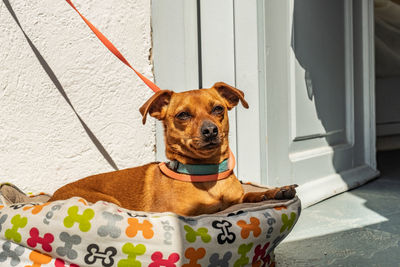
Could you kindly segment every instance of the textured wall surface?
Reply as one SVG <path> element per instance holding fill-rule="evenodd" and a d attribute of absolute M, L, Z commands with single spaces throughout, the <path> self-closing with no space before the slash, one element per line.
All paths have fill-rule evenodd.
<path fill-rule="evenodd" d="M 136 76 L 132 71 L 124 65 L 101 44 L 79 17 L 65 1 L 44 0 L 36 1 L 0 0 L 0 182 L 12 182 L 24 190 L 35 192 L 43 191 L 51 193 L 60 186 L 88 175 L 136 166 L 154 160 L 155 156 L 155 129 L 154 120 L 150 119 L 144 127 L 141 122 L 141 116 L 138 109 L 152 93 Z M 75 5 L 82 13 L 115 44 L 133 66 L 146 76 L 152 79 L 151 48 L 150 0 L 74 0 Z"/>

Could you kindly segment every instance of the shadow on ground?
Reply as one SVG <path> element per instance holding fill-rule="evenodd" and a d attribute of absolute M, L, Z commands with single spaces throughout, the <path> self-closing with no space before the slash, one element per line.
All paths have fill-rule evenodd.
<path fill-rule="evenodd" d="M 298 223 L 289 237 L 287 242 L 281 244 L 276 250 L 277 266 L 400 266 L 400 151 L 378 152 L 378 168 L 381 172 L 381 177 L 361 187 L 334 197 L 304 210 Z"/>

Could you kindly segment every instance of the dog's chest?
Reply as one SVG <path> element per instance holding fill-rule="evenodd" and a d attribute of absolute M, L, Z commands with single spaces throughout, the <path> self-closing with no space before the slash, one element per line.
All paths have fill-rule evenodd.
<path fill-rule="evenodd" d="M 201 190 L 206 193 L 207 197 L 204 198 L 209 198 L 210 200 L 220 204 L 226 204 L 231 205 L 238 202 L 243 194 L 243 190 L 240 183 L 234 175 L 231 175 L 229 178 L 215 182 L 208 182 L 204 183 Z"/>

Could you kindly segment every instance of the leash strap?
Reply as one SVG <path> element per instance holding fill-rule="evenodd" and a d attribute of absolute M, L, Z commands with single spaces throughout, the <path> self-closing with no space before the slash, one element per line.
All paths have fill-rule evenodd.
<path fill-rule="evenodd" d="M 80 13 L 71 1 L 72 0 L 66 0 L 67 2 L 80 16 L 93 32 L 102 43 L 119 59 L 126 65 L 134 71 L 139 77 L 149 88 L 155 92 L 160 91 L 160 88 L 147 78 L 133 68 L 125 58 L 113 44 L 89 21 Z"/>

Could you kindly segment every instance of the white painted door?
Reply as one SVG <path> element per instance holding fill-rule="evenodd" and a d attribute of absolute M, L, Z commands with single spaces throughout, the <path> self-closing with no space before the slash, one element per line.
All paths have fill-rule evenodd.
<path fill-rule="evenodd" d="M 306 206 L 363 183 L 377 175 L 374 161 L 357 159 L 373 151 L 370 133 L 358 134 L 363 131 L 361 120 L 368 119 L 363 123 L 369 123 L 371 118 L 364 117 L 372 110 L 358 110 L 363 94 L 356 90 L 355 77 L 355 60 L 354 47 L 355 37 L 353 33 L 354 22 L 353 5 L 359 4 L 350 0 L 332 1 L 308 0 L 284 1 L 275 0 L 263 2 L 262 7 L 265 24 L 264 39 L 261 44 L 264 48 L 265 80 L 264 85 L 266 93 L 266 113 L 267 163 L 267 183 L 277 185 L 296 183 L 300 185 L 299 191 Z M 360 142 L 367 144 L 361 149 L 359 145 Z M 371 131 L 369 126 L 365 131 Z"/>
<path fill-rule="evenodd" d="M 225 81 L 244 91 L 250 106 L 249 111 L 240 107 L 230 114 L 231 124 L 231 147 L 237 158 L 237 175 L 239 179 L 271 185 L 279 185 L 296 183 L 300 185 L 299 191 L 304 205 L 309 205 L 360 184 L 376 176 L 374 142 L 375 138 L 373 81 L 372 24 L 372 1 L 350 0 L 323 1 L 317 0 L 245 0 L 153 0 L 154 37 L 155 79 L 160 86 L 172 83 L 166 77 L 178 77 L 177 72 L 187 77 L 188 60 L 174 60 L 179 57 L 196 59 L 190 63 L 198 75 L 192 75 L 192 80 L 200 87 L 208 87 L 217 81 Z M 185 23 L 188 12 L 196 15 L 196 23 L 192 20 L 191 28 Z M 163 46 L 174 45 L 174 52 L 163 53 Z M 169 29 L 165 28 L 169 23 L 168 16 L 178 24 Z M 174 67 L 157 68 L 167 62 Z M 182 80 L 177 79 L 174 84 L 181 88 Z M 168 38 L 159 38 L 168 31 Z"/>

